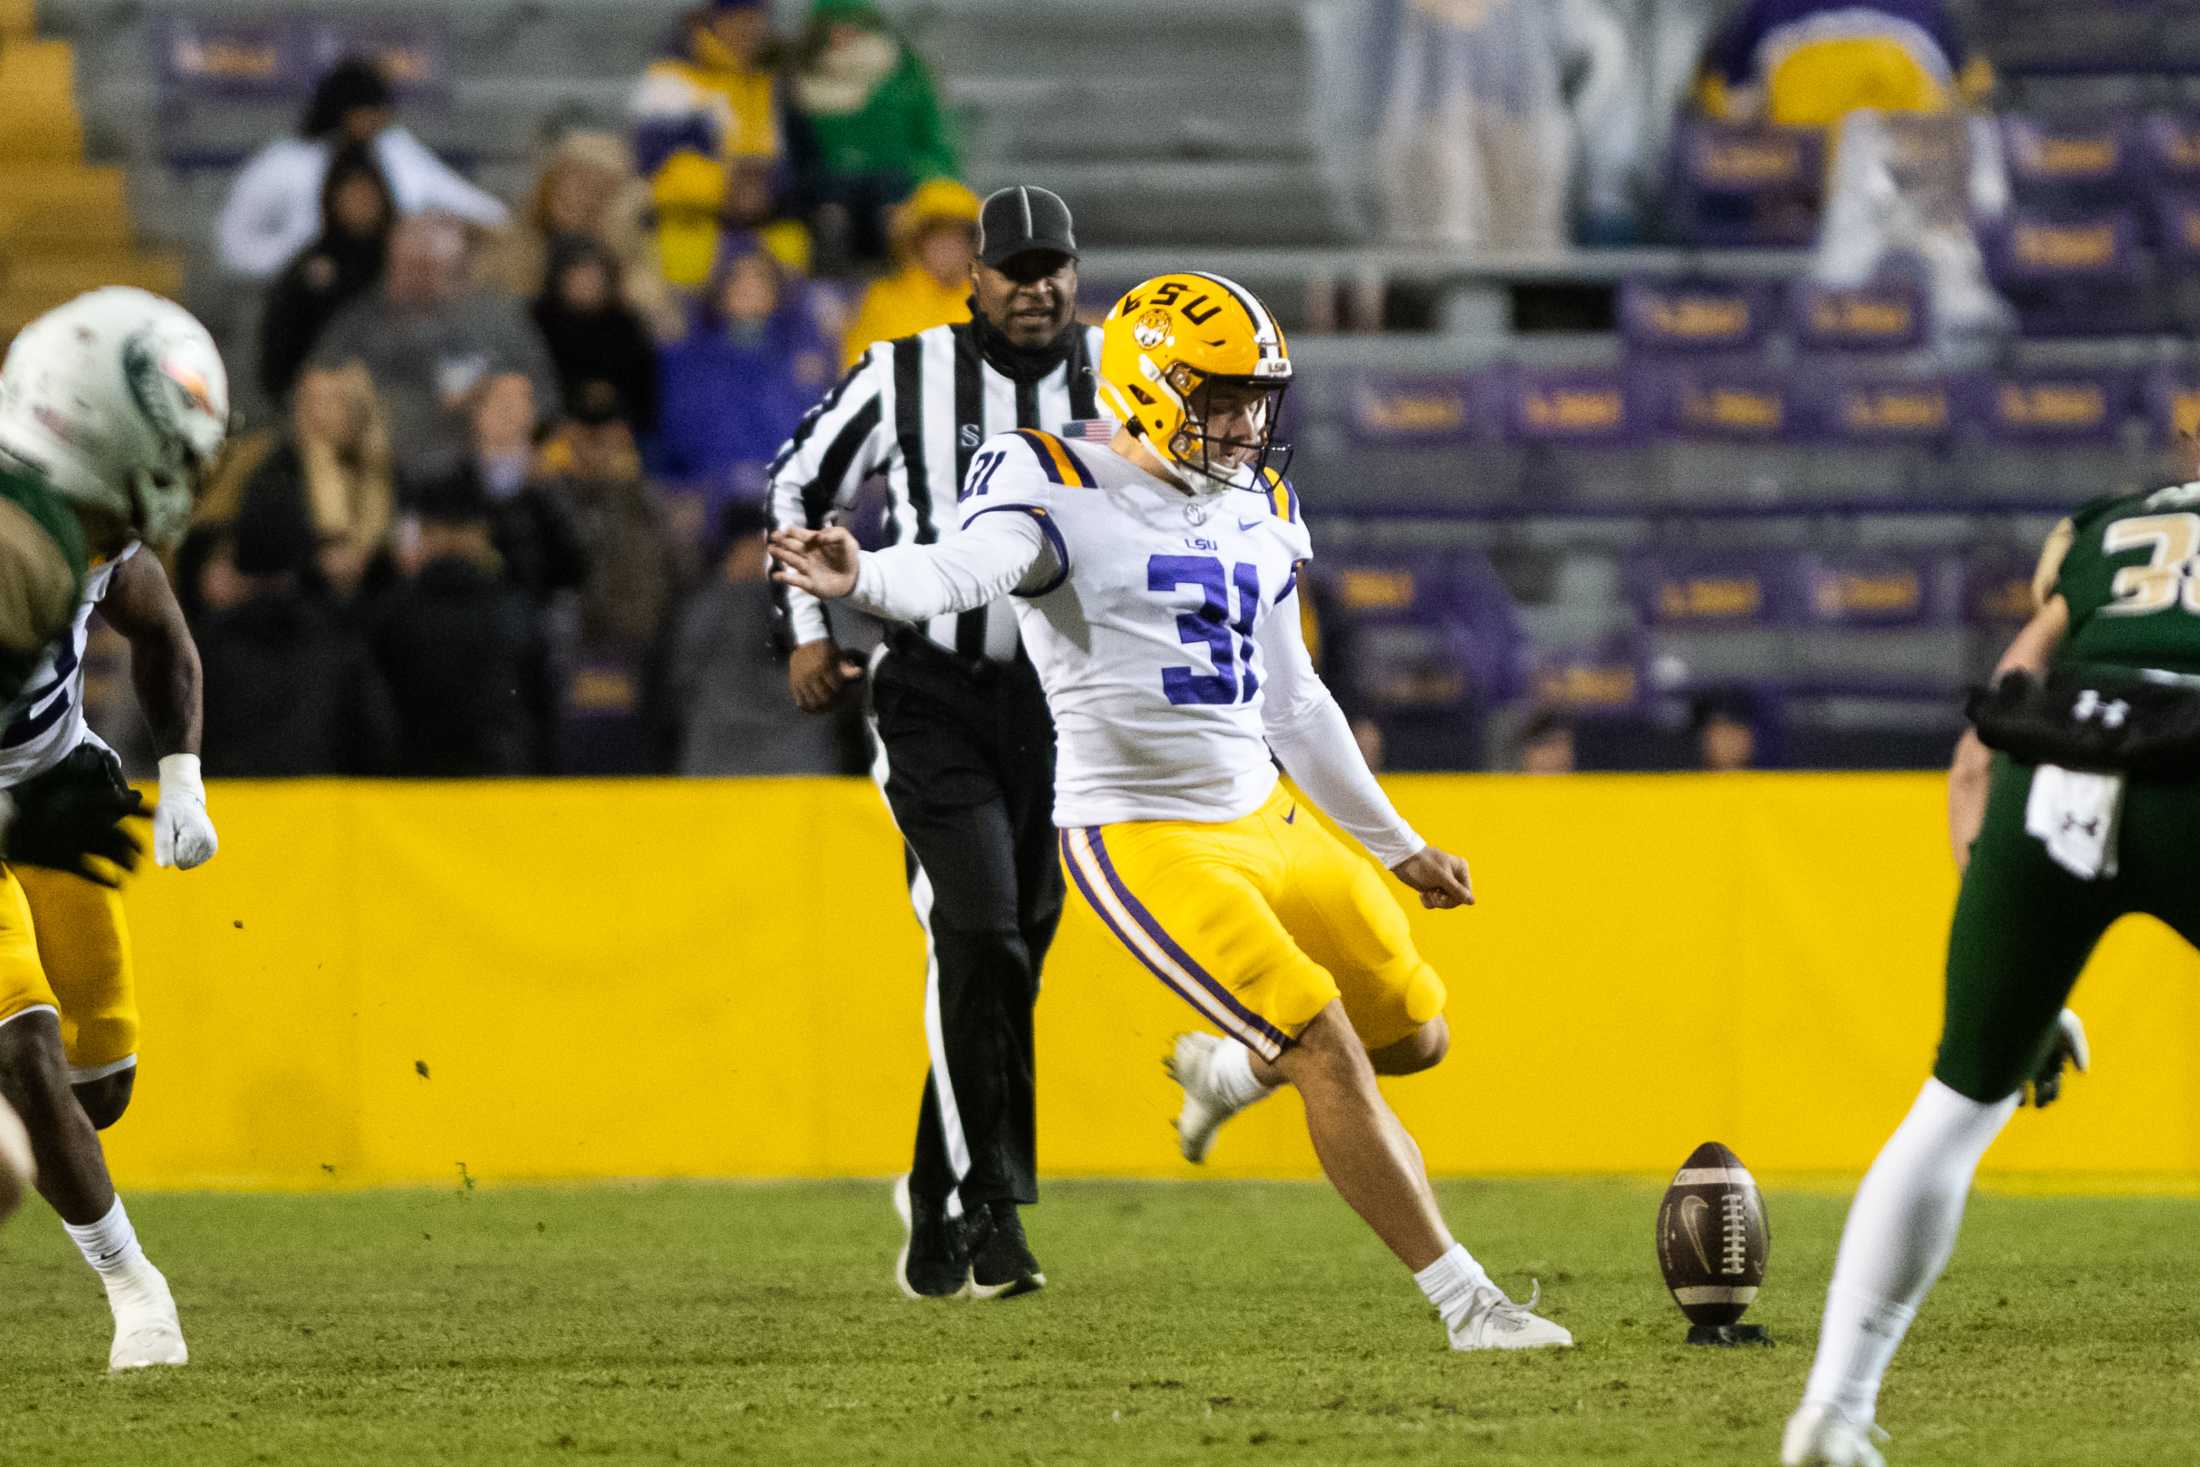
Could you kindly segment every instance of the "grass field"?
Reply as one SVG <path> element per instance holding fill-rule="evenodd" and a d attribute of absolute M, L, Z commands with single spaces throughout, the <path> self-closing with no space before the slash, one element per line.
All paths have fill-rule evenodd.
<path fill-rule="evenodd" d="M 107 1317 L 92 1277 L 37 1206 L 0 1234 L 0 1462 L 90 1464 L 646 1462 L 899 1463 L 1768 1463 L 1803 1376 L 1844 1198 L 1772 1189 L 1773 1273 L 1756 1314 L 1781 1342 L 1774 1350 L 1691 1350 L 1650 1258 L 1655 1183 L 1505 1180 L 1443 1187 L 1453 1225 L 1509 1286 L 1540 1274 L 1548 1309 L 1583 1341 L 1567 1354 L 1456 1357 L 1405 1276 L 1323 1187 L 1299 1184 L 1053 1184 L 1030 1229 L 1053 1286 L 1023 1301 L 918 1305 L 895 1295 L 886 1272 L 899 1236 L 882 1183 L 477 1189 L 292 1197 L 141 1194 L 130 1199 L 142 1235 L 175 1283 L 194 1355 L 188 1370 L 106 1380 Z M 2170 1464 L 2200 1456 L 2200 1200 L 1986 1195 L 1974 1202 L 1962 1251 L 1899 1362 L 1882 1404 L 1898 1464 Z"/>

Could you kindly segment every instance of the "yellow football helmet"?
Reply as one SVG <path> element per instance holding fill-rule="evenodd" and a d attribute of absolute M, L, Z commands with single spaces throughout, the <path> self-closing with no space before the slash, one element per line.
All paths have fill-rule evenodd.
<path fill-rule="evenodd" d="M 1252 293 L 1224 277 L 1198 272 L 1175 272 L 1151 278 L 1129 291 L 1104 318 L 1098 394 L 1110 413 L 1162 460 L 1184 471 L 1187 487 L 1257 488 L 1271 457 L 1280 450 L 1287 464 L 1290 450 L 1273 442 L 1282 398 L 1293 376 L 1285 339 L 1269 313 Z M 1210 386 L 1238 389 L 1227 395 L 1252 436 L 1210 437 Z"/>

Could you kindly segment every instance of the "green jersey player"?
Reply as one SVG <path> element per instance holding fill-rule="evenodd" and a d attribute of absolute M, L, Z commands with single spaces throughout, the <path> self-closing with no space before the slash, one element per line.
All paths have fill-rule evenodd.
<path fill-rule="evenodd" d="M 208 332 L 182 308 L 143 291 L 111 287 L 81 297 L 35 320 L 15 338 L 0 369 L 0 724 L 18 749 L 42 736 L 77 660 L 76 631 L 90 580 L 109 582 L 136 545 L 171 545 L 187 526 L 195 489 L 227 436 L 228 400 L 224 367 Z M 139 802 L 102 746 L 92 741 L 0 791 L 0 1113 L 0 1209 L 20 1191 L 26 1138 L 38 1186 L 103 1284 L 115 1323 L 110 1369 L 184 1364 L 186 1351 L 172 1295 L 161 1272 L 146 1258 L 109 1176 L 95 1125 L 75 1082 L 106 1077 L 72 1074 L 63 1024 L 82 1028 L 90 1019 L 54 990 L 37 938 L 82 935 L 34 931 L 23 866 L 53 867 L 110 887 L 135 861 L 138 843 L 121 826 Z M 176 829 L 173 810 L 159 824 Z"/>
<path fill-rule="evenodd" d="M 2037 611 L 2008 648 L 1958 750 L 1950 781 L 1950 831 L 1963 876 L 1947 952 L 1945 1021 L 1933 1075 L 1861 1185 L 1843 1234 L 1813 1371 L 1782 1447 L 1787 1466 L 1881 1464 L 1872 1418 L 1881 1378 L 1908 1325 L 1951 1254 L 1975 1168 L 2032 1083 L 2039 1103 L 2052 1098 L 2065 1059 L 2085 1067 L 2084 1031 L 2063 1005 L 2101 935 L 2122 915 L 2147 912 L 2200 946 L 2200 887 L 2190 879 L 2191 854 L 2200 838 L 2200 482 L 2091 502 L 2055 529 L 2033 582 Z"/>

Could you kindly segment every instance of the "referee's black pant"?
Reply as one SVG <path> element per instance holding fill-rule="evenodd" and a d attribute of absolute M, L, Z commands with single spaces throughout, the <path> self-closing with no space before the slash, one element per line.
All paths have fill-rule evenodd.
<path fill-rule="evenodd" d="M 925 1021 L 930 1062 L 915 1141 L 911 1185 L 918 1196 L 942 1200 L 957 1190 L 966 1213 L 1002 1200 L 1036 1202 L 1033 1012 L 1043 961 L 1060 919 L 1064 890 L 1052 820 L 1055 732 L 1036 673 L 1021 654 L 1013 663 L 980 663 L 957 657 L 909 629 L 897 630 L 873 675 L 870 692 L 882 788 L 907 847 L 911 901 L 927 942 Z"/>

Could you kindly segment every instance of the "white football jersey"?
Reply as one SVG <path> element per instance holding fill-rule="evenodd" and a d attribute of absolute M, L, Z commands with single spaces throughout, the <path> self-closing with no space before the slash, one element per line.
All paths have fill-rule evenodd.
<path fill-rule="evenodd" d="M 1017 513 L 1035 517 L 1063 567 L 1047 584 L 1017 597 L 1018 626 L 1054 713 L 1058 741 L 1055 822 L 1063 828 L 1143 820 L 1228 821 L 1253 812 L 1267 798 L 1278 778 L 1263 731 L 1261 627 L 1290 596 L 1312 549 L 1295 494 L 1272 470 L 1267 491 L 1220 490 L 1191 496 L 1104 447 L 1027 429 L 996 436 L 973 459 L 960 506 L 964 527 L 988 514 Z"/>
<path fill-rule="evenodd" d="M 135 541 L 115 557 L 92 568 L 86 577 L 83 592 L 70 628 L 49 645 L 18 699 L 14 715 L 0 733 L 0 789 L 10 788 L 49 769 L 82 743 L 98 739 L 87 726 L 83 704 L 84 658 L 91 614 L 107 591 L 116 568 L 141 549 Z"/>

